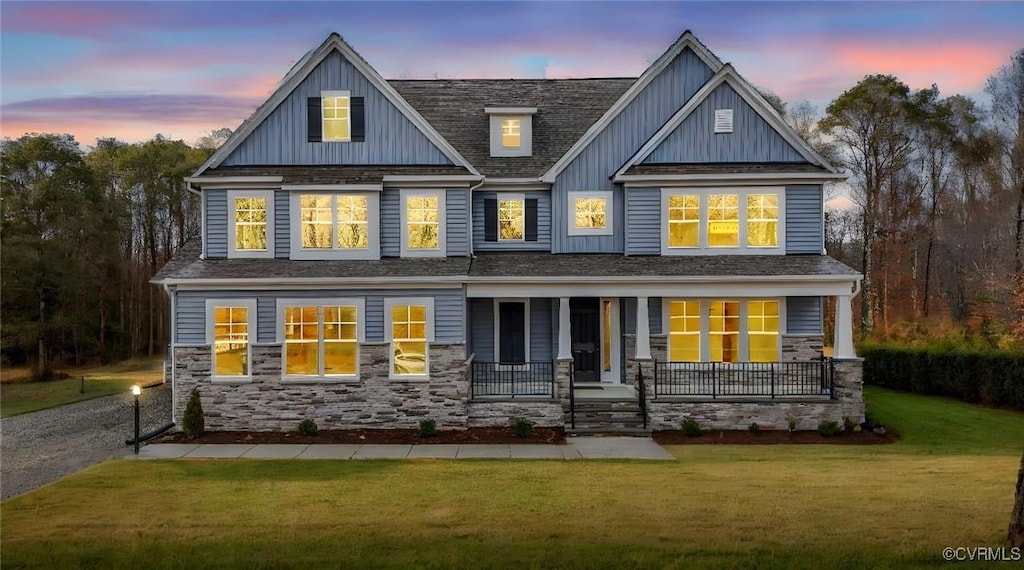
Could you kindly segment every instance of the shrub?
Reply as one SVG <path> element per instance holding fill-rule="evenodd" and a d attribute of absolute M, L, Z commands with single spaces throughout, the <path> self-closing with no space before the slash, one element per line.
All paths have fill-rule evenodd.
<path fill-rule="evenodd" d="M 1024 354 L 990 349 L 969 349 L 948 345 L 925 347 L 904 347 L 870 344 L 860 348 L 864 361 L 864 383 L 917 393 L 950 397 L 973 403 L 997 407 L 1009 407 L 1024 411 Z"/>
<path fill-rule="evenodd" d="M 785 418 L 786 420 L 789 433 L 796 431 L 798 421 L 794 416 L 789 415 Z"/>
<path fill-rule="evenodd" d="M 315 436 L 318 432 L 318 426 L 314 420 L 308 418 L 301 421 L 298 426 L 298 431 L 303 435 L 310 436 Z"/>
<path fill-rule="evenodd" d="M 829 437 L 837 436 L 843 432 L 843 428 L 838 422 L 830 420 L 824 420 L 819 423 L 818 428 L 819 433 L 824 436 Z"/>
<path fill-rule="evenodd" d="M 524 418 L 517 418 L 514 423 L 514 429 L 516 437 L 525 438 L 530 437 L 533 433 L 534 427 L 534 423 L 528 419 Z"/>
<path fill-rule="evenodd" d="M 760 427 L 758 423 L 754 422 L 753 422 L 748 426 L 748 430 L 751 434 L 756 435 L 760 433 Z"/>
<path fill-rule="evenodd" d="M 435 436 L 437 432 L 436 421 L 432 419 L 425 419 L 420 421 L 419 426 L 419 437 L 427 438 Z"/>
<path fill-rule="evenodd" d="M 194 388 L 190 395 L 184 412 L 183 421 L 183 430 L 186 436 L 191 439 L 197 438 L 205 432 L 205 427 L 204 416 L 199 391 Z"/>
<path fill-rule="evenodd" d="M 697 421 L 692 418 L 685 418 L 681 424 L 681 429 L 684 434 L 691 437 L 699 436 L 702 432 L 702 429 Z"/>

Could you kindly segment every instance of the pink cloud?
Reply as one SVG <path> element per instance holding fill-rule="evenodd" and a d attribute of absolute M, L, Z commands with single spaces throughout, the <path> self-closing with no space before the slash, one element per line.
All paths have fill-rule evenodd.
<path fill-rule="evenodd" d="M 944 93 L 962 93 L 980 89 L 988 76 L 1007 60 L 1013 48 L 994 44 L 948 42 L 922 45 L 907 42 L 899 45 L 888 45 L 849 43 L 838 44 L 832 49 L 836 58 L 835 67 L 847 69 L 856 74 L 856 81 L 866 74 L 879 73 L 892 73 L 913 88 L 924 88 L 936 82 Z"/>

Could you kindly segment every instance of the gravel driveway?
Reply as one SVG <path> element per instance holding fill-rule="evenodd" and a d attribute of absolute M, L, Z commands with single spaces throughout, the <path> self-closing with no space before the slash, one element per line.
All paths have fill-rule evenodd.
<path fill-rule="evenodd" d="M 130 453 L 131 449 L 123 443 L 134 436 L 134 416 L 132 395 L 124 393 L 11 417 L 0 420 L 0 497 L 5 499 L 31 490 L 98 462 Z M 161 385 L 154 388 L 145 389 L 140 397 L 141 434 L 162 426 L 170 421 L 170 385 Z"/>

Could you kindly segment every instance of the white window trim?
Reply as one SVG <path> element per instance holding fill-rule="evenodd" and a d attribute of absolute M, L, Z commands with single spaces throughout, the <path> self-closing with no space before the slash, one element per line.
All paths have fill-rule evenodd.
<path fill-rule="evenodd" d="M 340 143 L 351 142 L 352 124 L 352 99 L 350 91 L 321 91 L 321 109 L 320 113 L 321 125 L 321 141 L 325 143 Z M 348 113 L 349 113 L 348 122 L 349 129 L 348 138 L 342 139 L 326 139 L 325 118 L 323 104 L 324 97 L 347 97 L 349 102 Z"/>
<path fill-rule="evenodd" d="M 252 347 L 258 340 L 257 331 L 258 325 L 257 302 L 256 298 L 233 299 L 229 298 L 207 299 L 205 304 L 206 330 L 206 342 L 209 346 L 211 360 L 210 365 L 210 377 L 212 383 L 250 383 L 252 379 Z M 216 376 L 214 340 L 215 336 L 214 309 L 225 307 L 245 307 L 247 311 L 247 362 L 246 369 L 249 374 L 242 376 Z"/>
<path fill-rule="evenodd" d="M 529 298 L 495 298 L 493 303 L 494 339 L 494 357 L 493 359 L 496 364 L 500 362 L 500 318 L 499 303 L 524 303 L 524 323 L 525 367 L 517 365 L 517 369 L 529 369 L 529 363 L 531 359 L 531 331 L 530 327 L 531 315 L 531 307 Z M 511 369 L 511 366 L 499 366 L 498 369 Z"/>
<path fill-rule="evenodd" d="M 607 191 L 575 192 L 568 192 L 566 205 L 567 215 L 567 228 L 569 236 L 586 236 L 613 235 L 615 221 L 613 215 L 614 210 L 613 197 L 613 192 Z M 604 199 L 606 204 L 606 210 L 605 214 L 606 226 L 603 228 L 577 228 L 575 225 L 575 199 L 584 199 L 593 198 Z"/>
<path fill-rule="evenodd" d="M 395 381 L 419 381 L 430 380 L 430 364 L 429 349 L 435 338 L 435 316 L 434 297 L 403 297 L 401 298 L 384 298 L 384 307 L 385 340 L 388 344 L 388 379 Z M 392 311 L 394 306 L 403 306 L 405 305 L 422 305 L 426 307 L 426 318 L 427 322 L 426 329 L 426 341 L 427 347 L 425 358 L 427 375 L 400 375 L 394 374 L 394 359 Z"/>
<path fill-rule="evenodd" d="M 735 301 L 740 303 L 739 324 L 739 335 L 740 343 L 738 359 L 740 363 L 749 362 L 749 348 L 748 301 L 777 301 L 779 305 L 779 338 L 777 359 L 776 363 L 762 363 L 766 365 L 782 363 L 782 337 L 787 334 L 788 326 L 786 318 L 786 297 L 747 297 L 723 296 L 721 297 L 684 297 L 672 298 L 666 297 L 662 299 L 662 328 L 666 337 L 666 357 L 669 353 L 671 340 L 670 303 L 676 301 L 698 301 L 700 305 L 700 362 L 705 363 L 709 362 L 710 352 L 710 320 L 709 301 Z M 730 366 L 732 363 L 717 363 L 723 366 Z"/>
<path fill-rule="evenodd" d="M 777 186 L 760 186 L 726 187 L 664 187 L 661 191 L 660 213 L 661 254 L 667 256 L 694 255 L 781 255 L 785 253 L 786 247 L 785 239 L 786 197 L 785 187 Z M 747 246 L 747 197 L 752 194 L 776 194 L 778 198 L 778 246 L 772 247 Z M 739 206 L 739 245 L 735 247 L 708 247 L 708 196 L 734 194 L 738 196 Z M 668 203 L 671 195 L 697 195 L 699 199 L 698 247 L 669 247 L 669 234 Z"/>
<path fill-rule="evenodd" d="M 276 304 L 276 340 L 281 346 L 282 351 L 281 366 L 281 383 L 344 383 L 359 379 L 361 363 L 361 346 L 365 341 L 365 298 L 357 297 L 348 298 L 278 298 Z M 355 374 L 337 375 L 287 375 L 287 351 L 285 345 L 285 308 L 291 306 L 318 306 L 318 329 L 319 363 L 323 366 L 323 306 L 339 306 L 340 305 L 355 306 L 357 311 L 356 370 Z"/>
<path fill-rule="evenodd" d="M 290 260 L 322 260 L 335 259 L 376 260 L 380 259 L 380 192 L 335 192 L 313 191 L 292 191 L 289 198 L 290 224 Z M 302 248 L 301 199 L 303 195 L 332 196 L 332 205 L 333 235 L 336 240 L 337 218 L 336 196 L 349 195 L 367 197 L 367 219 L 368 245 L 367 249 L 320 248 L 314 249 Z"/>
<path fill-rule="evenodd" d="M 227 195 L 227 209 L 228 221 L 227 228 L 228 258 L 274 258 L 275 233 L 275 214 L 274 210 L 275 190 L 228 190 Z M 235 225 L 236 221 L 236 198 L 250 198 L 252 197 L 265 198 L 267 206 L 267 250 L 237 250 Z"/>
<path fill-rule="evenodd" d="M 401 231 L 400 232 L 400 257 L 447 257 L 446 236 L 446 190 L 442 189 L 419 190 L 407 189 L 401 189 L 399 202 Z M 434 196 L 438 198 L 438 248 L 426 249 L 416 249 L 408 247 L 407 200 L 413 196 Z"/>
<path fill-rule="evenodd" d="M 524 193 L 497 193 L 496 196 L 498 229 L 497 227 L 497 241 L 507 243 L 525 242 L 526 232 L 526 213 L 525 206 L 526 197 Z M 518 201 L 522 203 L 523 219 L 523 237 L 511 239 L 507 238 L 503 239 L 501 236 L 501 201 Z"/>

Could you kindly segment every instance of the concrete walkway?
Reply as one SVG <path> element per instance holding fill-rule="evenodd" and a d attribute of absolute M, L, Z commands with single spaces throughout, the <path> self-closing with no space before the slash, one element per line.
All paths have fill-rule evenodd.
<path fill-rule="evenodd" d="M 139 459 L 332 459 L 337 460 L 360 459 L 422 459 L 429 458 L 454 459 L 612 459 L 675 460 L 673 456 L 651 439 L 638 437 L 572 437 L 563 445 L 538 444 L 439 444 L 394 445 L 368 444 L 275 444 L 250 445 L 246 444 L 156 444 L 142 446 Z"/>

